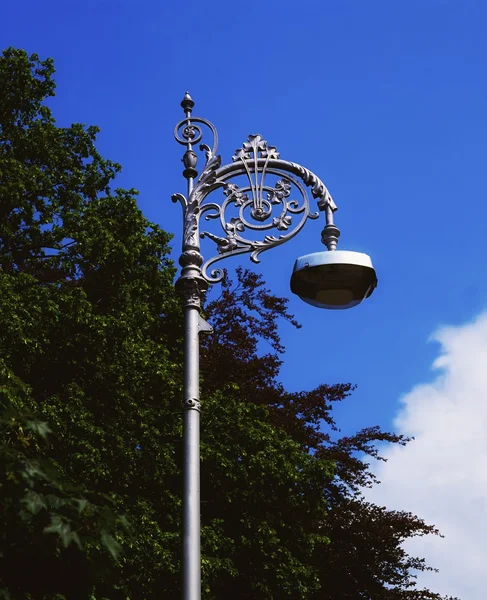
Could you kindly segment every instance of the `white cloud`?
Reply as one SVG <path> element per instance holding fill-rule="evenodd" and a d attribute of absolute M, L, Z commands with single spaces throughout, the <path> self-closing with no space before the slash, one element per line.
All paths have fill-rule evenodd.
<path fill-rule="evenodd" d="M 419 575 L 418 583 L 440 593 L 459 596 L 462 600 L 485 600 L 487 596 L 487 350 L 487 313 L 479 316 L 474 322 L 458 327 L 442 327 L 431 338 L 441 344 L 441 354 L 434 362 L 435 376 L 432 382 L 416 386 L 402 400 L 400 410 L 394 424 L 396 431 L 416 438 L 404 448 L 388 448 L 384 454 L 388 462 L 378 464 L 376 473 L 382 482 L 368 497 L 377 503 L 392 508 L 410 511 L 438 527 L 445 537 L 429 536 L 408 543 L 407 548 L 411 553 L 425 557 L 430 565 L 440 569 L 440 573 Z"/>

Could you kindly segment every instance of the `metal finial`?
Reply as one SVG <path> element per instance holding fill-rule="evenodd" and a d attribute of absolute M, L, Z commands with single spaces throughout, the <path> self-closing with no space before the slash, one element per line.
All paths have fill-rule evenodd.
<path fill-rule="evenodd" d="M 338 239 L 340 235 L 340 231 L 333 223 L 328 223 L 324 228 L 321 235 L 321 239 L 323 243 L 329 251 L 336 251 Z"/>
<path fill-rule="evenodd" d="M 186 111 L 187 111 L 191 112 L 194 105 L 195 104 L 190 95 L 187 91 L 186 92 L 183 99 L 181 103 L 182 108 Z"/>

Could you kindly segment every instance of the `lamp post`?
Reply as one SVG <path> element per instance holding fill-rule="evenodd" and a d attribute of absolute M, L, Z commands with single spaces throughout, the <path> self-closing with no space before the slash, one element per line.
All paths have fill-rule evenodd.
<path fill-rule="evenodd" d="M 355 306 L 372 293 L 378 282 L 371 260 L 366 254 L 336 250 L 340 233 L 334 222 L 335 203 L 323 182 L 312 172 L 298 164 L 280 159 L 277 149 L 267 144 L 261 135 L 249 135 L 247 141 L 235 153 L 230 163 L 222 166 L 221 159 L 217 154 L 218 134 L 211 121 L 191 115 L 195 104 L 187 91 L 181 104 L 186 117 L 175 126 L 175 139 L 186 148 L 182 161 L 184 165 L 183 175 L 187 181 L 187 195 L 173 194 L 172 199 L 181 203 L 183 210 L 183 234 L 182 253 L 179 260 L 182 270 L 175 286 L 184 304 L 183 469 L 182 600 L 201 600 L 200 534 L 200 458 L 199 333 L 212 330 L 200 314 L 203 297 L 210 283 L 221 282 L 224 270 L 212 268 L 215 263 L 227 257 L 248 253 L 252 262 L 259 262 L 260 253 L 285 243 L 299 233 L 308 219 L 316 219 L 320 214 L 311 210 L 308 188 L 325 218 L 322 240 L 328 250 L 304 256 L 296 260 L 291 279 L 291 290 L 308 303 L 321 308 L 341 309 Z M 196 169 L 198 157 L 194 150 L 203 139 L 203 126 L 212 133 L 212 144 L 200 144 L 199 149 L 205 152 L 206 160 L 199 176 Z M 200 238 L 206 237 L 216 243 L 216 254 L 205 261 L 200 251 Z M 219 221 L 220 235 L 199 228 L 201 224 L 213 220 Z M 208 196 L 217 191 L 221 192 L 220 203 L 207 201 Z"/>

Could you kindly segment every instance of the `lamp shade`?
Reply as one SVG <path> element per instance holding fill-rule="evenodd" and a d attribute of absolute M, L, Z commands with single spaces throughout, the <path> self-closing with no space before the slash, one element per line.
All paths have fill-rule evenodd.
<path fill-rule="evenodd" d="M 303 256 L 296 260 L 291 278 L 291 291 L 297 295 L 304 301 L 316 307 L 330 309 L 344 309 L 356 306 L 364 299 L 370 296 L 377 285 L 377 277 L 370 258 L 367 254 L 350 251 L 323 251 Z"/>

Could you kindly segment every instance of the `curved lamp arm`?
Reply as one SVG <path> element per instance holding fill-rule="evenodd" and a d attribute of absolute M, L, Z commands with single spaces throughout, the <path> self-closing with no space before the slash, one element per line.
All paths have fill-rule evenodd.
<path fill-rule="evenodd" d="M 221 166 L 221 158 L 217 155 L 218 139 L 217 130 L 211 122 L 202 118 L 192 116 L 193 101 L 187 92 L 181 104 L 187 117 L 176 125 L 174 134 L 177 141 L 187 148 L 182 160 L 185 167 L 183 174 L 188 181 L 188 195 L 176 194 L 172 196 L 173 201 L 179 201 L 183 208 L 183 252 L 180 259 L 183 271 L 176 285 L 182 293 L 188 286 L 190 278 L 192 292 L 204 291 L 209 283 L 220 282 L 224 274 L 221 269 L 209 269 L 216 263 L 230 256 L 249 253 L 252 262 L 259 262 L 260 253 L 287 242 L 300 232 L 308 219 L 316 219 L 320 214 L 312 211 L 308 194 L 309 188 L 319 210 L 325 212 L 326 225 L 322 239 L 330 250 L 335 250 L 339 232 L 333 223 L 333 214 L 337 208 L 328 190 L 319 177 L 301 165 L 280 159 L 277 149 L 266 142 L 260 134 L 249 135 L 247 140 L 235 153 L 230 163 Z M 213 145 L 201 144 L 200 149 L 206 152 L 206 161 L 199 178 L 196 169 L 198 157 L 192 148 L 203 139 L 202 125 L 212 131 Z M 216 254 L 204 262 L 200 249 L 200 240 L 204 236 L 216 243 Z M 221 234 L 217 235 L 200 227 L 211 219 L 220 222 Z M 223 191 L 222 203 L 208 201 L 209 194 L 217 190 Z M 250 236 L 252 232 L 260 234 L 260 240 Z M 299 199 L 291 196 L 296 191 Z"/>

